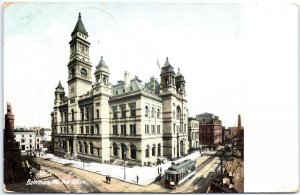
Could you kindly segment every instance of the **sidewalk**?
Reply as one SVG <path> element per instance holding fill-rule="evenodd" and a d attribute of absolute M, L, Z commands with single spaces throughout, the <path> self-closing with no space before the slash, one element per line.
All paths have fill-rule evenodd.
<path fill-rule="evenodd" d="M 130 168 L 129 167 L 125 167 L 126 179 L 124 180 L 124 167 L 115 165 L 107 164 L 102 164 L 93 162 L 89 163 L 84 163 L 84 170 L 96 173 L 102 175 L 109 175 L 113 178 L 128 182 L 136 184 L 136 176 L 139 175 L 139 185 L 145 186 L 150 184 L 155 181 L 155 180 L 158 175 L 157 168 L 160 167 L 162 168 L 162 173 L 170 167 L 172 161 L 168 161 L 167 163 L 156 166 L 150 167 L 146 166 L 142 167 L 138 166 Z M 83 162 L 76 160 L 69 160 L 58 157 L 51 154 L 45 154 L 39 158 L 41 158 L 69 166 L 81 169 L 83 168 Z M 173 162 L 178 163 L 187 159 L 195 160 L 200 156 L 200 152 L 197 151 Z M 205 154 L 213 153 L 214 152 L 209 152 Z"/>

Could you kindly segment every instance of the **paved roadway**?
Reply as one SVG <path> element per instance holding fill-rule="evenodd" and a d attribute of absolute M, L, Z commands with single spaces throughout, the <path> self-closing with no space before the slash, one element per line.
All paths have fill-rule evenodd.
<path fill-rule="evenodd" d="M 189 179 L 180 186 L 173 190 L 172 193 L 192 193 L 196 191 L 199 192 L 206 192 L 205 190 L 207 189 L 211 179 L 211 176 L 213 176 L 212 172 L 215 172 L 215 170 L 219 164 L 219 157 L 217 154 L 213 154 L 215 155 L 212 155 L 207 158 L 198 158 L 196 162 L 196 173 L 193 177 Z"/>
<path fill-rule="evenodd" d="M 37 184 L 30 185 L 18 184 L 7 186 L 7 189 L 18 192 L 68 192 L 73 193 L 102 192 L 150 192 L 167 193 L 172 192 L 176 193 L 185 192 L 183 193 L 200 191 L 201 185 L 199 187 L 198 178 L 205 176 L 218 164 L 218 157 L 214 156 L 206 155 L 198 158 L 196 162 L 196 166 L 198 171 L 193 178 L 188 180 L 182 185 L 173 190 L 168 189 L 164 187 L 164 178 L 160 181 L 158 181 L 146 186 L 142 186 L 126 182 L 116 179 L 112 179 L 110 184 L 107 184 L 103 175 L 72 167 L 68 165 L 64 165 L 40 158 L 35 158 L 34 160 L 41 165 L 41 170 L 37 176 L 37 180 L 53 182 L 49 185 L 35 185 Z"/>

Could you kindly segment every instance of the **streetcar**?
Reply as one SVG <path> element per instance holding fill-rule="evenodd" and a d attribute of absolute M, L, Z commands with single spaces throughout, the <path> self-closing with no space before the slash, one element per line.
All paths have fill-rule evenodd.
<path fill-rule="evenodd" d="M 178 186 L 181 184 L 189 178 L 193 176 L 196 172 L 195 171 L 195 161 L 190 159 L 188 159 L 172 166 L 165 171 L 165 187 L 168 188 L 175 188 L 173 187 Z"/>

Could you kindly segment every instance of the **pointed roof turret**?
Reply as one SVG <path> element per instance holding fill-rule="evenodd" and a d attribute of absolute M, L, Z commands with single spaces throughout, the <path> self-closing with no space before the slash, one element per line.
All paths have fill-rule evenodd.
<path fill-rule="evenodd" d="M 103 56 L 101 56 L 100 63 L 99 61 L 98 66 L 106 66 L 105 62 L 104 61 Z"/>
<path fill-rule="evenodd" d="M 166 61 L 164 65 L 161 70 L 161 74 L 163 74 L 169 72 L 171 72 L 174 76 L 175 74 L 174 69 L 170 64 L 168 58 L 167 56 Z"/>
<path fill-rule="evenodd" d="M 56 89 L 64 89 L 60 81 L 59 80 L 58 87 L 57 85 Z"/>
<path fill-rule="evenodd" d="M 81 13 L 79 13 L 78 20 L 74 29 L 71 35 L 75 34 L 76 32 L 80 32 L 87 36 L 88 36 L 88 33 L 85 28 L 81 19 Z"/>
<path fill-rule="evenodd" d="M 166 67 L 170 65 L 168 58 L 167 56 L 166 61 L 164 65 L 164 67 Z"/>
<path fill-rule="evenodd" d="M 176 77 L 181 76 L 182 76 L 181 71 L 180 73 L 180 68 L 178 68 L 178 73 L 177 71 Z"/>

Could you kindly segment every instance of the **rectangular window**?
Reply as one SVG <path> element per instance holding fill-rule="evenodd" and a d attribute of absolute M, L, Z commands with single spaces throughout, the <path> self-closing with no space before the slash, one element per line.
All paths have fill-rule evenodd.
<path fill-rule="evenodd" d="M 118 127 L 117 129 L 118 126 L 117 125 L 113 125 L 113 135 L 118 135 Z"/>
<path fill-rule="evenodd" d="M 132 106 L 130 107 L 131 117 L 135 117 L 136 115 L 136 110 L 134 106 Z"/>
<path fill-rule="evenodd" d="M 25 149 L 25 145 L 22 145 L 21 148 L 24 152 Z"/>
<path fill-rule="evenodd" d="M 173 132 L 175 135 L 176 128 L 176 124 L 174 122 L 173 127 Z"/>
<path fill-rule="evenodd" d="M 124 106 L 121 110 L 121 114 L 122 118 L 126 118 L 126 110 Z"/>
<path fill-rule="evenodd" d="M 149 134 L 149 125 L 146 124 L 145 127 L 145 134 Z"/>
<path fill-rule="evenodd" d="M 98 120 L 99 118 L 99 109 L 96 110 L 96 116 Z"/>
<path fill-rule="evenodd" d="M 30 139 L 30 144 L 32 141 L 32 139 Z"/>
<path fill-rule="evenodd" d="M 25 143 L 25 139 L 21 139 L 21 143 Z"/>
<path fill-rule="evenodd" d="M 37 139 L 37 142 L 39 142 L 39 139 Z"/>
<path fill-rule="evenodd" d="M 157 125 L 157 134 L 160 134 L 160 125 Z"/>
<path fill-rule="evenodd" d="M 83 126 L 80 126 L 80 133 L 83 134 L 84 134 L 84 131 Z"/>
<path fill-rule="evenodd" d="M 86 134 L 90 134 L 89 130 L 89 126 L 86 126 Z"/>
<path fill-rule="evenodd" d="M 91 126 L 91 135 L 94 135 L 94 126 Z"/>
<path fill-rule="evenodd" d="M 130 125 L 130 135 L 136 135 L 136 126 L 137 125 L 134 124 Z"/>
<path fill-rule="evenodd" d="M 121 133 L 122 135 L 126 135 L 126 125 L 121 125 Z"/>
<path fill-rule="evenodd" d="M 151 125 L 151 133 L 154 134 L 155 134 L 155 125 Z"/>
<path fill-rule="evenodd" d="M 82 107 L 81 112 L 81 119 L 83 122 L 84 118 L 84 109 Z"/>
<path fill-rule="evenodd" d="M 99 124 L 96 124 L 96 133 L 99 135 L 100 134 L 99 129 Z"/>
<path fill-rule="evenodd" d="M 86 110 L 86 119 L 89 120 L 90 116 L 90 111 L 88 107 Z"/>

